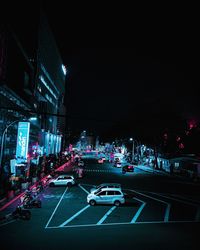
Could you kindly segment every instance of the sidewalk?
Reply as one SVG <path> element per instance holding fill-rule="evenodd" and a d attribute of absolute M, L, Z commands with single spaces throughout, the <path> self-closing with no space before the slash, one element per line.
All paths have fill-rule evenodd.
<path fill-rule="evenodd" d="M 152 167 L 143 165 L 134 165 L 134 167 L 144 171 L 146 172 L 155 173 L 161 175 L 170 175 L 170 173 L 165 171 L 166 170 L 154 169 Z"/>
<path fill-rule="evenodd" d="M 6 214 L 10 213 L 14 211 L 18 204 L 21 204 L 21 196 L 23 196 L 25 192 L 25 190 L 22 190 L 21 192 L 14 197 L 12 199 L 8 200 L 5 198 L 2 199 L 2 203 L 0 203 L 0 212 L 3 216 L 4 215 L 6 211 Z M 58 171 L 64 172 L 68 172 L 72 169 L 70 169 L 73 165 L 73 163 L 71 162 L 67 162 L 65 163 L 56 169 L 55 168 L 56 173 Z M 31 191 L 34 187 L 35 189 L 36 184 L 32 184 L 29 188 Z M 43 181 L 45 184 L 47 177 L 47 175 L 40 180 Z"/>

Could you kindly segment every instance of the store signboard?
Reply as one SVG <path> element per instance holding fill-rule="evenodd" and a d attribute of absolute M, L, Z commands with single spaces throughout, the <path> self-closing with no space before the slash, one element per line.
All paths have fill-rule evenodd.
<path fill-rule="evenodd" d="M 13 176 L 16 176 L 16 159 L 11 159 L 10 162 L 10 170 Z"/>
<path fill-rule="evenodd" d="M 19 163 L 27 161 L 28 148 L 29 140 L 30 122 L 19 122 L 18 125 L 17 145 L 16 150 L 16 155 L 17 163 Z"/>

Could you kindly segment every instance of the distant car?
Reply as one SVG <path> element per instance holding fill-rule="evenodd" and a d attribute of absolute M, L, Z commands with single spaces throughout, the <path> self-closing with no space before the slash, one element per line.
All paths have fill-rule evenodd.
<path fill-rule="evenodd" d="M 104 163 L 104 159 L 103 158 L 99 158 L 98 161 L 98 163 L 103 164 Z"/>
<path fill-rule="evenodd" d="M 116 206 L 120 206 L 120 205 L 125 203 L 125 199 L 124 194 L 121 189 L 117 188 L 104 188 L 99 191 L 92 193 L 88 194 L 87 198 L 87 202 L 91 205 L 93 206 L 97 204 L 112 204 Z"/>
<path fill-rule="evenodd" d="M 71 187 L 71 186 L 76 184 L 74 177 L 70 175 L 61 175 L 56 178 L 52 179 L 49 181 L 49 185 L 50 187 L 59 186 L 66 186 Z"/>
<path fill-rule="evenodd" d="M 130 172 L 134 172 L 134 166 L 132 165 L 126 165 L 122 167 L 122 173 Z"/>
<path fill-rule="evenodd" d="M 84 167 L 84 162 L 83 161 L 79 161 L 78 164 L 79 167 Z"/>
<path fill-rule="evenodd" d="M 116 167 L 121 168 L 122 166 L 121 160 L 118 158 L 116 158 L 114 162 L 114 165 L 112 166 Z"/>
<path fill-rule="evenodd" d="M 120 188 L 121 190 L 121 184 L 117 183 L 103 183 L 91 189 L 90 192 L 93 193 L 99 191 L 104 188 Z"/>

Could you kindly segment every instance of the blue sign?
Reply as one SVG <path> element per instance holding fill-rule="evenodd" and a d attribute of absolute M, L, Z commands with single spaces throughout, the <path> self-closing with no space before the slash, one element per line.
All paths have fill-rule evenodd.
<path fill-rule="evenodd" d="M 19 122 L 18 125 L 17 145 L 16 149 L 16 153 L 17 163 L 19 163 L 27 161 L 28 148 L 29 140 L 30 122 Z"/>

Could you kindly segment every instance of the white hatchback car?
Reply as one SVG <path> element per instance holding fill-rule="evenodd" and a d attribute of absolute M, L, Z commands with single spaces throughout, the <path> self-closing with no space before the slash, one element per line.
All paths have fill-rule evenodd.
<path fill-rule="evenodd" d="M 50 180 L 49 185 L 50 187 L 59 186 L 66 186 L 71 187 L 71 186 L 76 184 L 74 177 L 70 175 L 61 175 L 57 177 L 58 178 L 52 179 Z"/>
<path fill-rule="evenodd" d="M 90 190 L 90 193 L 93 193 L 99 191 L 104 188 L 120 188 L 121 190 L 121 184 L 117 183 L 103 183 L 101 184 L 97 186 L 96 186 Z"/>
<path fill-rule="evenodd" d="M 96 204 L 112 204 L 116 206 L 120 206 L 120 205 L 125 203 L 125 199 L 124 194 L 121 189 L 117 188 L 104 188 L 99 191 L 92 193 L 88 194 L 87 198 L 87 202 L 91 205 L 93 206 Z"/>

